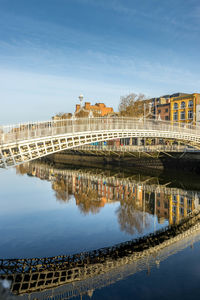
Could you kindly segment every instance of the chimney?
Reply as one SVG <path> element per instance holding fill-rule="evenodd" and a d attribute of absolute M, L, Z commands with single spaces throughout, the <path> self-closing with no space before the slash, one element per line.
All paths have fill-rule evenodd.
<path fill-rule="evenodd" d="M 77 104 L 76 107 L 76 112 L 80 110 L 80 104 Z"/>
<path fill-rule="evenodd" d="M 85 107 L 83 107 L 87 110 L 90 110 L 90 102 L 85 102 Z"/>

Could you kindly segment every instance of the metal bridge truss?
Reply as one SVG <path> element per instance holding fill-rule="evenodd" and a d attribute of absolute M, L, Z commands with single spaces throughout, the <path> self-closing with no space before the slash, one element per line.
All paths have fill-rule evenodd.
<path fill-rule="evenodd" d="M 177 157 L 181 158 L 187 153 L 200 153 L 200 150 L 193 145 L 193 148 L 189 145 L 181 145 L 177 144 L 171 145 L 145 145 L 141 146 L 135 145 L 126 145 L 120 146 L 108 145 L 104 145 L 98 144 L 100 145 L 86 145 L 74 148 L 69 151 L 68 150 L 68 154 L 89 155 L 93 156 L 116 157 L 120 159 L 126 157 L 131 157 L 140 158 L 144 157 L 157 158 L 164 155 L 173 158 L 177 158 Z"/>
<path fill-rule="evenodd" d="M 136 273 L 142 271 L 146 271 L 149 275 L 152 268 L 156 267 L 159 268 L 161 263 L 172 255 L 177 253 L 190 246 L 191 248 L 197 242 L 199 242 L 200 238 L 199 231 L 197 230 L 192 232 L 191 231 L 192 235 L 185 235 L 183 239 L 179 239 L 176 243 L 166 247 L 160 250 L 156 253 L 150 254 L 132 262 L 129 264 L 122 265 L 108 271 L 99 275 L 95 275 L 86 279 L 73 281 L 66 284 L 62 284 L 57 287 L 52 288 L 48 289 L 43 289 L 39 290 L 41 291 L 22 294 L 20 296 L 20 300 L 40 300 L 61 299 L 65 300 L 74 298 L 75 297 L 80 297 L 82 300 L 81 296 L 87 295 L 91 298 L 95 290 L 103 288 L 115 283 L 123 279 Z"/>
<path fill-rule="evenodd" d="M 4 126 L 0 127 L 0 141 L 1 145 L 0 156 L 0 167 L 5 168 L 18 165 L 22 163 L 64 150 L 71 149 L 96 142 L 111 140 L 121 138 L 127 138 L 131 137 L 138 138 L 142 138 L 146 137 L 153 138 L 165 138 L 169 139 L 182 140 L 185 144 L 192 145 L 196 147 L 200 147 L 200 128 L 195 126 L 184 124 L 172 124 L 169 122 L 164 121 L 148 120 L 142 121 L 137 119 L 123 118 L 95 118 L 85 119 L 71 119 L 64 121 L 52 121 L 33 123 L 28 123 L 9 126 Z"/>

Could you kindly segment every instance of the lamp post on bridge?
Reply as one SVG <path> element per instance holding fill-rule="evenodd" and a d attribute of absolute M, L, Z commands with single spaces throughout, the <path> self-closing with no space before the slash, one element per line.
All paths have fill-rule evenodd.
<path fill-rule="evenodd" d="M 151 113 L 151 109 L 152 105 L 151 101 L 149 104 L 148 102 L 149 110 L 147 114 L 146 116 L 146 104 L 144 101 L 143 119 L 143 125 L 145 130 L 146 121 L 146 117 L 150 115 Z M 146 143 L 146 138 L 144 136 L 144 147 Z"/>
<path fill-rule="evenodd" d="M 88 117 L 89 123 L 89 130 L 91 130 L 91 120 L 90 122 L 91 118 L 95 117 L 93 115 L 93 113 L 90 109 Z"/>

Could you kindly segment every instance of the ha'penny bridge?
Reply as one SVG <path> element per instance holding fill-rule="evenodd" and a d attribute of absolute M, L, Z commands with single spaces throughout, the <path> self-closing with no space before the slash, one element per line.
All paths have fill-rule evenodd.
<path fill-rule="evenodd" d="M 175 253 L 194 243 L 200 239 L 200 212 L 195 210 L 177 225 L 172 225 L 147 236 L 112 246 L 88 252 L 65 256 L 67 255 L 45 258 L 19 259 L 0 259 L 0 278 L 11 281 L 11 291 L 15 294 L 22 295 L 21 299 L 57 299 L 62 296 L 65 299 L 69 299 L 75 296 L 86 293 L 90 293 L 94 290 L 116 282 L 118 280 L 142 270 L 147 270 L 148 273 L 154 265 L 159 266 L 160 262 Z"/>
<path fill-rule="evenodd" d="M 4 126 L 0 126 L 0 167 L 5 168 L 15 166 L 23 163 L 32 160 L 67 149 L 72 149 L 93 143 L 123 138 L 155 138 L 172 139 L 176 141 L 180 141 L 189 146 L 199 149 L 200 145 L 200 127 L 189 124 L 172 124 L 168 121 L 164 121 L 145 119 L 121 118 L 123 117 L 109 118 L 100 117 L 102 118 L 84 118 L 80 119 L 54 120 L 43 122 L 32 122 L 14 125 Z"/>

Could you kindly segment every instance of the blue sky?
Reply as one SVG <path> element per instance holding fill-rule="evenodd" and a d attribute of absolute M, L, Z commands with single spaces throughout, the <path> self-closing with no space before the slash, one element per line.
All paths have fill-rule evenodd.
<path fill-rule="evenodd" d="M 87 101 L 96 102 L 100 101 L 112 106 L 117 110 L 120 97 L 132 92 L 145 94 L 150 97 L 177 92 L 200 92 L 200 0 L 79 0 L 0 0 L 0 97 L 1 101 L 0 120 L 1 124 L 32 120 L 46 120 L 56 113 L 61 112 L 73 112 L 78 97 L 81 92 Z"/>

